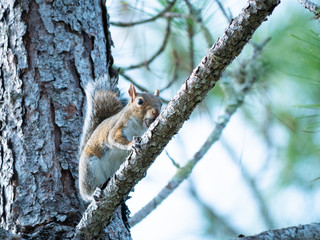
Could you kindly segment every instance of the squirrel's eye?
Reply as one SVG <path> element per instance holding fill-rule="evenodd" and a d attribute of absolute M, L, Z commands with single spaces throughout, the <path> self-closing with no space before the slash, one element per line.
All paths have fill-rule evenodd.
<path fill-rule="evenodd" d="M 143 105 L 144 103 L 143 99 L 141 98 L 139 98 L 137 104 L 139 105 Z"/>

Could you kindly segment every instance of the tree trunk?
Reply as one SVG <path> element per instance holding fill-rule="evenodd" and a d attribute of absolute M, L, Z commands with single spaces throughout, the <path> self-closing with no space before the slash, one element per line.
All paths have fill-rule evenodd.
<path fill-rule="evenodd" d="M 87 82 L 104 75 L 115 74 L 110 70 L 113 61 L 110 50 L 112 42 L 109 34 L 107 14 L 104 1 L 96 0 L 88 1 L 42 0 L 28 1 L 0 0 L 0 122 L 1 135 L 0 164 L 0 205 L 1 227 L 16 233 L 21 233 L 25 239 L 70 239 L 85 207 L 78 194 L 77 186 L 78 172 L 78 143 L 83 119 L 84 93 L 82 88 Z"/>

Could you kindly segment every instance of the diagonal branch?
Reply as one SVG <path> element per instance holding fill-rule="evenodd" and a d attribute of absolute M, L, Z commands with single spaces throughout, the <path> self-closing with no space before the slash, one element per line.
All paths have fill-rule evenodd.
<path fill-rule="evenodd" d="M 148 65 L 156 59 L 156 57 L 160 55 L 165 49 L 168 42 L 171 31 L 170 29 L 171 27 L 171 18 L 168 18 L 167 21 L 167 25 L 165 34 L 162 45 L 160 47 L 148 60 L 142 61 L 142 62 L 138 64 L 132 65 L 125 67 L 121 67 L 122 71 L 134 69 L 144 66 L 146 66 L 148 69 Z"/>
<path fill-rule="evenodd" d="M 226 106 L 223 113 L 218 117 L 219 120 L 216 124 L 213 130 L 210 134 L 206 141 L 199 150 L 199 151 L 194 154 L 193 158 L 189 160 L 183 167 L 179 168 L 175 174 L 163 189 L 146 205 L 133 216 L 130 220 L 130 226 L 132 227 L 138 223 L 143 219 L 164 201 L 173 191 L 177 189 L 182 182 L 188 178 L 196 164 L 199 162 L 211 147 L 220 137 L 223 130 L 229 121 L 232 115 L 236 112 L 237 108 L 241 106 L 244 98 L 239 96 L 239 98 L 236 98 L 238 102 L 234 102 Z"/>
<path fill-rule="evenodd" d="M 183 167 L 179 167 L 176 173 L 162 190 L 147 204 L 140 210 L 130 219 L 130 223 L 131 227 L 137 224 L 149 214 L 165 200 L 182 182 L 188 178 L 191 172 L 195 166 L 203 157 L 209 149 L 220 137 L 224 128 L 228 123 L 231 117 L 242 104 L 244 98 L 247 93 L 251 89 L 253 85 L 257 79 L 255 74 L 251 78 L 245 77 L 246 81 L 241 84 L 241 90 L 237 91 L 236 92 L 233 85 L 227 82 L 223 84 L 223 88 L 229 93 L 225 95 L 228 99 L 228 102 L 222 114 L 218 118 L 219 120 L 216 124 L 213 130 L 206 141 L 200 149 L 195 154 L 192 159 L 187 162 Z M 255 64 L 257 57 L 261 54 L 262 49 L 269 39 L 268 39 L 260 45 L 255 46 L 253 55 L 251 59 L 251 65 Z"/>
<path fill-rule="evenodd" d="M 298 0 L 304 7 L 314 14 L 316 19 L 320 18 L 320 6 L 316 4 L 311 1 L 307 0 Z"/>
<path fill-rule="evenodd" d="M 144 92 L 150 92 L 147 89 L 135 81 L 130 77 L 127 74 L 126 75 L 124 71 L 119 71 L 119 74 L 123 77 L 129 82 L 135 85 L 135 87 L 139 89 Z"/>
<path fill-rule="evenodd" d="M 313 224 L 308 224 L 279 229 L 266 231 L 259 234 L 245 237 L 245 236 L 238 237 L 236 240 L 263 240 L 267 239 L 278 240 L 313 240 L 320 239 L 320 223 L 311 223 Z"/>
<path fill-rule="evenodd" d="M 179 58 L 179 57 L 176 50 L 173 50 L 174 65 L 173 74 L 172 78 L 165 87 L 161 88 L 160 91 L 161 92 L 169 88 L 173 84 L 177 81 L 178 77 L 178 72 L 180 63 Z"/>
<path fill-rule="evenodd" d="M 195 108 L 205 97 L 208 91 L 213 88 L 225 69 L 240 53 L 255 31 L 280 2 L 279 0 L 250 0 L 247 7 L 243 9 L 239 15 L 232 21 L 224 33 L 211 48 L 201 62 L 194 70 L 187 80 L 183 84 L 179 90 L 159 116 L 142 137 L 140 154 L 132 153 L 109 181 L 101 199 L 97 202 L 93 202 L 89 205 L 77 227 L 76 237 L 90 238 L 94 238 L 98 236 L 103 228 L 107 225 L 115 209 L 128 194 L 131 190 L 145 175 L 147 170 L 169 141 L 176 134 Z"/>
<path fill-rule="evenodd" d="M 228 15 L 222 3 L 218 0 L 216 0 L 217 3 L 220 9 L 227 20 L 228 21 L 230 22 L 232 18 L 231 13 Z"/>

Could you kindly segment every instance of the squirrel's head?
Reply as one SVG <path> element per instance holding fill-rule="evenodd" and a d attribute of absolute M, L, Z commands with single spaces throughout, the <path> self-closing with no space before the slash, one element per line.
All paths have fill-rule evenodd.
<path fill-rule="evenodd" d="M 159 91 L 157 88 L 154 94 L 144 93 L 137 93 L 135 87 L 131 84 L 129 88 L 128 92 L 130 99 L 129 104 L 133 105 L 132 106 L 133 112 L 132 111 L 133 116 L 143 121 L 147 128 L 148 128 L 155 119 L 159 116 L 161 108 L 162 102 L 160 98 L 159 97 Z"/>

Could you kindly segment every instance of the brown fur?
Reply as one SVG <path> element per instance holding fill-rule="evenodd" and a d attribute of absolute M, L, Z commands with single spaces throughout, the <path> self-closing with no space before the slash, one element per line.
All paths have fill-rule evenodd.
<path fill-rule="evenodd" d="M 127 150 L 131 150 L 132 142 L 125 134 L 134 134 L 142 130 L 149 126 L 149 123 L 153 122 L 155 118 L 159 115 L 161 106 L 161 101 L 158 96 L 159 91 L 156 91 L 155 95 L 144 93 L 137 93 L 133 85 L 131 85 L 128 91 L 130 99 L 128 103 L 124 108 L 118 94 L 110 91 L 97 91 L 93 103 L 96 111 L 103 111 L 103 113 L 98 112 L 95 114 L 101 118 L 93 120 L 97 122 L 102 121 L 93 132 L 86 142 L 80 157 L 79 170 L 79 178 L 80 192 L 84 200 L 92 200 L 92 195 L 95 188 L 103 184 L 114 172 L 120 163 L 124 161 Z M 140 105 L 138 103 L 140 97 L 144 103 Z M 101 119 L 107 117 L 103 121 Z"/>

